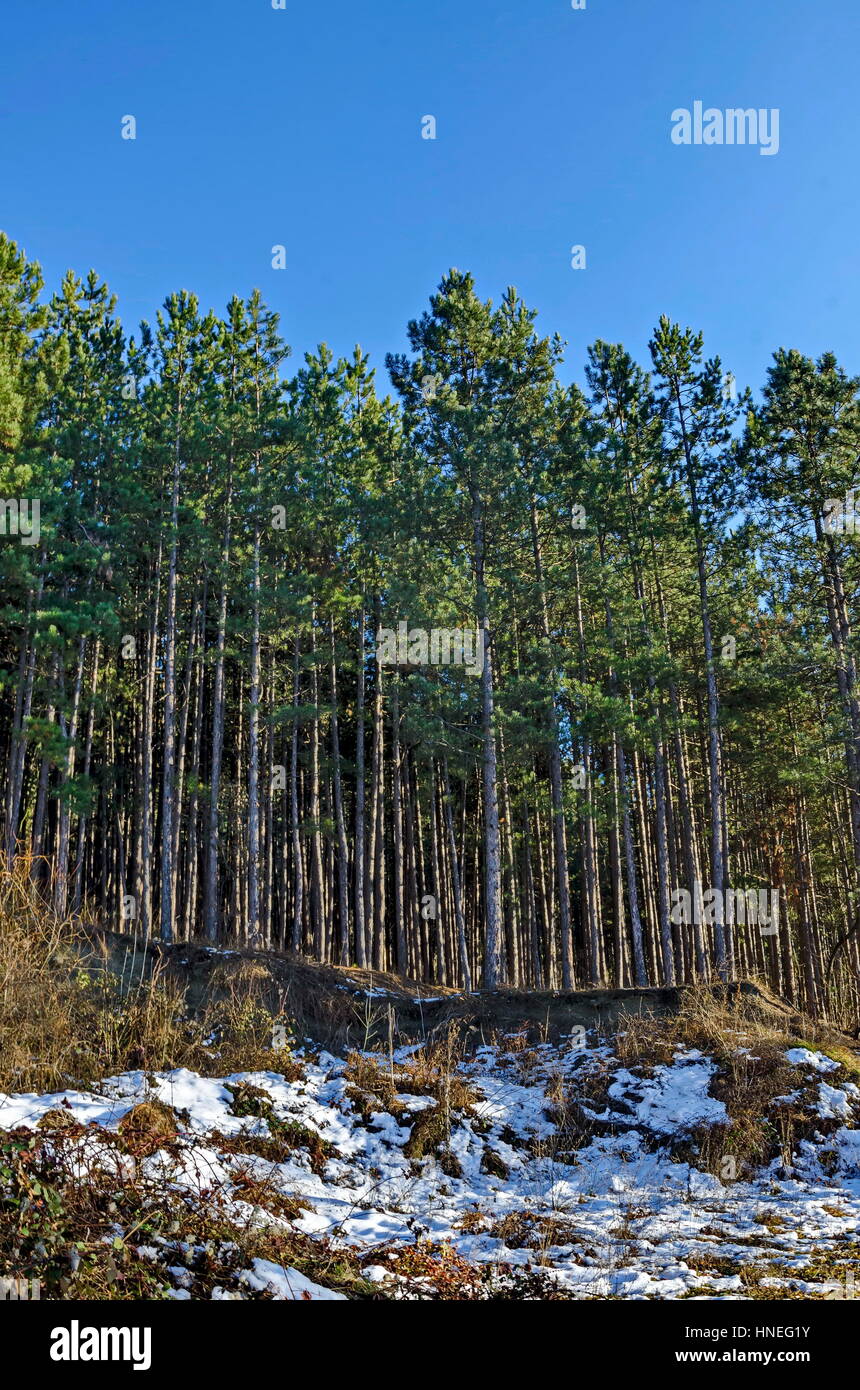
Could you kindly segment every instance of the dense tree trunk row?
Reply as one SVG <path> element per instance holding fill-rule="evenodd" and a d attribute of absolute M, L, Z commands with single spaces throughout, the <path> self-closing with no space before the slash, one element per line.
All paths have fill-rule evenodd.
<path fill-rule="evenodd" d="M 399 402 L 378 399 L 366 357 L 336 363 L 324 347 L 285 382 L 276 320 L 254 294 L 217 321 L 186 294 L 169 297 L 153 328 L 126 342 L 104 286 L 70 276 L 46 309 L 32 270 L 2 242 L 0 287 L 20 318 L 18 365 L 0 393 L 15 409 L 3 426 L 2 495 L 40 497 L 43 533 L 32 547 L 6 535 L 2 550 L 0 732 L 4 866 L 22 865 L 57 912 L 164 939 L 283 950 L 461 988 L 665 985 L 754 974 L 810 1013 L 852 1019 L 859 999 L 860 721 L 854 629 L 858 568 L 851 541 L 824 526 L 825 498 L 848 487 L 859 438 L 857 387 L 831 362 L 778 353 L 759 403 L 724 401 L 719 361 L 704 361 L 700 338 L 662 319 L 646 374 L 620 347 L 597 343 L 589 351 L 585 392 L 558 384 L 559 344 L 534 333 L 534 317 L 510 291 L 497 309 L 478 300 L 470 278 L 452 271 L 409 334 L 410 352 L 388 361 Z"/>

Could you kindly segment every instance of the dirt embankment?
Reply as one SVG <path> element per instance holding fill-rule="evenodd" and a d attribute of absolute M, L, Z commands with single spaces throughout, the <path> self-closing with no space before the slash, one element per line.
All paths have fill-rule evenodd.
<path fill-rule="evenodd" d="M 130 982 L 156 972 L 184 987 L 190 1009 L 197 1012 L 210 1002 L 243 992 L 250 993 L 272 1013 L 288 1016 L 300 1033 L 333 1050 L 369 1046 L 391 1039 L 401 1045 L 443 1033 L 453 1021 L 466 1040 L 476 1046 L 500 1034 L 526 1030 L 531 1040 L 555 1042 L 582 1027 L 604 1035 L 616 1031 L 626 1016 L 645 1014 L 660 1016 L 678 1012 L 686 991 L 682 988 L 608 989 L 533 992 L 511 989 L 465 993 L 419 983 L 389 973 L 310 963 L 277 951 L 221 950 L 188 943 L 167 946 L 101 931 L 91 941 L 95 948 L 92 963 Z M 728 1000 L 742 999 L 745 1010 L 760 1013 L 762 1021 L 788 1029 L 800 1027 L 803 1022 L 791 1007 L 756 984 L 747 981 L 713 988 Z"/>

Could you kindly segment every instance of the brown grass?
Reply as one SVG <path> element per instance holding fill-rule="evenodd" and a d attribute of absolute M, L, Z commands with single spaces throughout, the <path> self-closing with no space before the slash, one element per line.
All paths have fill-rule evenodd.
<path fill-rule="evenodd" d="M 258 1257 L 298 1269 L 312 1279 L 355 1297 L 380 1297 L 379 1291 L 361 1278 L 359 1253 L 317 1237 L 310 1239 L 284 1226 L 309 1206 L 302 1199 L 281 1191 L 270 1177 L 239 1168 L 227 1184 L 218 1184 L 197 1195 L 143 1180 L 137 1164 L 131 1169 L 116 1162 L 117 1138 L 94 1126 L 78 1126 L 39 1133 L 21 1129 L 0 1135 L 0 1167 L 4 1174 L 4 1200 L 0 1207 L 0 1276 L 40 1280 L 42 1299 L 157 1300 L 166 1297 L 170 1282 L 164 1266 L 185 1266 L 194 1299 L 210 1299 L 215 1286 L 236 1288 L 236 1275 Z M 80 1146 L 83 1137 L 91 1148 L 89 1161 L 82 1168 Z M 235 1197 L 247 1202 L 249 1210 L 244 1219 L 237 1215 Z M 161 1260 L 149 1260 L 141 1247 L 160 1251 Z M 243 1286 L 243 1297 L 266 1299 Z"/>
<path fill-rule="evenodd" d="M 144 971 L 142 954 L 129 956 L 132 964 L 119 973 L 109 968 L 107 948 L 99 936 L 82 923 L 59 919 L 37 894 L 23 863 L 12 873 L 0 871 L 0 1091 L 45 1091 L 94 1086 L 105 1076 L 128 1070 L 162 1071 L 185 1066 L 211 1076 L 246 1070 L 275 1069 L 296 1080 L 302 1069 L 286 1048 L 272 1049 L 274 1025 L 288 1026 L 284 1015 L 268 1005 L 266 970 L 245 959 L 192 1015 L 185 986 L 157 959 Z"/>
<path fill-rule="evenodd" d="M 679 1012 L 661 1016 L 638 1013 L 624 1018 L 611 1041 L 614 1059 L 587 1059 L 570 1085 L 554 1080 L 548 1088 L 548 1099 L 559 1130 L 549 1146 L 560 1158 L 588 1143 L 591 1138 L 619 1124 L 625 1127 L 623 1114 L 613 1117 L 614 1104 L 607 1099 L 607 1085 L 619 1062 L 637 1075 L 650 1076 L 658 1065 L 671 1065 L 679 1049 L 699 1050 L 717 1065 L 709 1093 L 725 1105 L 730 1123 L 703 1126 L 669 1145 L 674 1156 L 727 1180 L 749 1178 L 752 1172 L 777 1157 L 789 1167 L 798 1141 L 837 1126 L 814 1113 L 815 1085 L 805 1081 L 803 1073 L 786 1061 L 786 1050 L 800 1045 L 825 1052 L 844 1067 L 835 1079 L 857 1077 L 860 1061 L 843 1036 L 826 1026 L 794 1017 L 763 994 L 702 986 L 681 991 Z M 606 1120 L 593 1121 L 582 1106 L 599 1113 L 611 1112 Z M 791 1102 L 781 1100 L 795 1094 Z"/>
<path fill-rule="evenodd" d="M 458 1069 L 464 1052 L 456 1029 L 453 1025 L 443 1039 L 424 1048 L 404 1062 L 395 1062 L 391 1054 L 350 1052 L 344 1077 L 351 1089 L 361 1095 L 378 1099 L 382 1107 L 390 1113 L 400 1113 L 405 1107 L 396 1099 L 399 1093 L 430 1097 L 446 1112 L 470 1110 L 479 1100 L 478 1094 Z"/>

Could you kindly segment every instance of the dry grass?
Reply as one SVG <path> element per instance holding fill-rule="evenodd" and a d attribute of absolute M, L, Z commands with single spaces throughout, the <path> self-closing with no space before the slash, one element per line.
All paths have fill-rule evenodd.
<path fill-rule="evenodd" d="M 823 1051 L 844 1069 L 831 1075 L 837 1083 L 857 1077 L 860 1061 L 842 1036 L 829 1027 L 794 1017 L 762 992 L 700 987 L 682 991 L 678 1013 L 660 1016 L 639 1013 L 625 1017 L 611 1041 L 613 1056 L 587 1060 L 570 1085 L 556 1080 L 547 1090 L 558 1132 L 549 1146 L 561 1158 L 617 1125 L 626 1128 L 626 1118 L 608 1097 L 607 1089 L 619 1062 L 632 1073 L 646 1078 L 660 1065 L 671 1065 L 680 1050 L 698 1050 L 717 1065 L 709 1090 L 712 1096 L 724 1104 L 730 1122 L 703 1126 L 669 1145 L 674 1157 L 727 1180 L 747 1177 L 776 1157 L 788 1168 L 799 1141 L 836 1125 L 820 1117 L 815 1111 L 816 1087 L 785 1059 L 788 1048 L 802 1046 Z M 589 1111 L 605 1117 L 595 1122 Z"/>
<path fill-rule="evenodd" d="M 41 1090 L 92 1084 L 111 1071 L 129 1067 L 156 1068 L 169 1062 L 183 1033 L 183 1000 L 174 987 L 156 978 L 144 984 L 129 982 L 123 988 L 110 981 L 95 950 L 86 950 L 84 931 L 69 921 L 61 921 L 39 901 L 24 871 L 0 874 L 0 1086 L 7 1090 Z"/>
<path fill-rule="evenodd" d="M 443 1039 L 424 1048 L 405 1061 L 395 1061 L 392 1053 L 367 1053 L 351 1052 L 348 1057 L 345 1077 L 353 1097 L 379 1100 L 382 1108 L 393 1114 L 401 1113 L 405 1106 L 397 1098 L 399 1094 L 431 1097 L 446 1114 L 455 1111 L 468 1112 L 479 1100 L 478 1094 L 458 1069 L 463 1057 L 463 1048 L 456 1027 L 452 1025 Z"/>
<path fill-rule="evenodd" d="M 765 1043 L 788 1046 L 790 1038 L 787 1015 L 765 1009 L 758 996 L 699 986 L 682 990 L 678 1012 L 668 1016 L 639 1013 L 624 1016 L 613 1039 L 613 1048 L 620 1061 L 627 1067 L 671 1063 L 679 1047 L 694 1048 L 713 1056 L 741 1045 Z"/>
<path fill-rule="evenodd" d="M 125 1162 L 126 1140 L 95 1127 L 76 1125 L 38 1134 L 21 1128 L 0 1136 L 0 1169 L 5 1197 L 0 1205 L 0 1276 L 40 1280 L 42 1299 L 157 1300 L 166 1297 L 171 1284 L 165 1266 L 184 1266 L 193 1298 L 210 1299 L 215 1286 L 236 1288 L 236 1276 L 257 1257 L 298 1269 L 312 1279 L 355 1297 L 379 1297 L 379 1291 L 362 1279 L 358 1252 L 288 1229 L 309 1204 L 279 1189 L 271 1176 L 238 1166 L 228 1184 L 216 1184 L 197 1194 L 143 1179 L 140 1165 Z M 242 1286 L 243 1297 L 267 1298 Z M 244 1218 L 237 1209 L 236 1197 L 247 1204 Z M 83 1165 L 80 1143 L 85 1142 L 89 1156 Z"/>
<path fill-rule="evenodd" d="M 243 1133 L 232 1136 L 226 1136 L 217 1130 L 212 1132 L 211 1139 L 220 1152 L 260 1157 L 273 1164 L 286 1163 L 297 1150 L 306 1153 L 313 1173 L 322 1174 L 328 1159 L 335 1155 L 336 1149 L 315 1131 L 297 1121 L 272 1118 L 268 1119 L 269 1135 Z"/>
<path fill-rule="evenodd" d="M 613 1039 L 614 1050 L 623 1064 L 670 1062 L 678 1046 L 694 1048 L 715 1056 L 742 1045 L 752 1048 L 770 1045 L 774 1047 L 804 1046 L 825 1052 L 860 1075 L 860 1055 L 850 1047 L 848 1038 L 833 1025 L 796 1014 L 781 1001 L 770 995 L 765 983 L 752 981 L 743 986 L 688 986 L 679 992 L 679 1009 L 670 1015 L 656 1016 L 646 1013 L 624 1014 Z"/>
<path fill-rule="evenodd" d="M 408 1060 L 395 1062 L 392 1050 L 386 1055 L 353 1052 L 348 1056 L 345 1074 L 347 1097 L 369 1125 L 375 1112 L 384 1111 L 410 1126 L 410 1133 L 403 1150 L 405 1156 L 417 1164 L 429 1155 L 436 1155 L 444 1174 L 454 1177 L 461 1176 L 461 1165 L 449 1147 L 454 1114 L 471 1114 L 480 1097 L 459 1070 L 463 1045 L 456 1025 L 452 1024 L 442 1039 L 423 1048 Z M 411 1117 L 408 1100 L 403 1095 L 428 1097 L 436 1103 Z"/>
<path fill-rule="evenodd" d="M 492 1237 L 502 1240 L 509 1249 L 527 1249 L 539 1252 L 541 1259 L 545 1258 L 551 1248 L 571 1244 L 575 1233 L 570 1221 L 556 1216 L 521 1210 L 509 1213 L 492 1225 L 489 1233 Z"/>
<path fill-rule="evenodd" d="M 377 1253 L 377 1261 L 390 1270 L 401 1286 L 393 1291 L 393 1297 L 439 1301 L 483 1301 L 490 1298 L 496 1301 L 572 1301 L 575 1296 L 547 1273 L 539 1269 L 517 1270 L 515 1275 L 510 1271 L 486 1265 L 472 1265 L 448 1245 L 425 1241 L 411 1246 L 392 1246 Z"/>
<path fill-rule="evenodd" d="M 108 968 L 107 951 L 98 936 L 70 920 L 60 921 L 37 895 L 23 864 L 12 873 L 0 872 L 0 1089 L 9 1092 L 42 1091 L 94 1086 L 106 1076 L 128 1070 L 160 1071 L 185 1066 L 212 1076 L 243 1070 L 276 1069 L 294 1076 L 301 1073 L 287 1048 L 271 1050 L 275 1025 L 287 1026 L 285 1017 L 268 1006 L 266 971 L 246 960 L 193 1017 L 189 1011 L 186 988 L 156 959 L 145 972 L 136 966 L 118 974 Z"/>

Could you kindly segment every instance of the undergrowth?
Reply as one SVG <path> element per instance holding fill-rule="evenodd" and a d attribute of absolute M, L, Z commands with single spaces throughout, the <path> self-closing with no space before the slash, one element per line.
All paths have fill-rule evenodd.
<path fill-rule="evenodd" d="M 273 1052 L 273 1037 L 290 1038 L 289 1020 L 266 1005 L 265 982 L 253 962 L 244 962 L 198 1011 L 190 1012 L 185 988 L 156 959 L 145 973 L 131 969 L 123 975 L 110 970 L 98 936 L 72 920 L 59 921 L 36 895 L 23 868 L 0 874 L 0 1090 L 9 1092 L 44 1091 L 92 1087 L 106 1076 L 130 1070 L 161 1071 L 183 1066 L 207 1075 L 271 1068 L 275 1059 L 278 1071 L 290 1076 L 297 1066 L 286 1045 Z"/>

